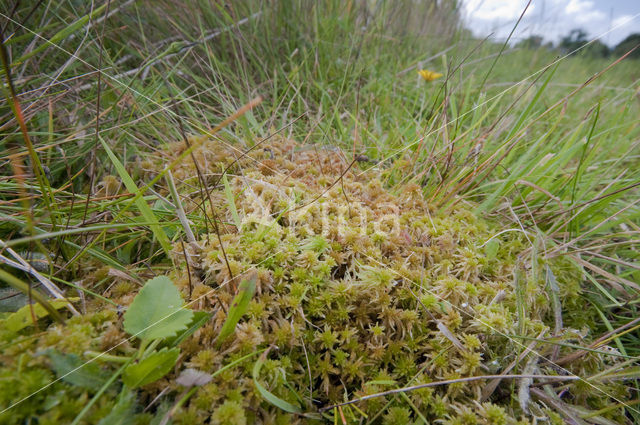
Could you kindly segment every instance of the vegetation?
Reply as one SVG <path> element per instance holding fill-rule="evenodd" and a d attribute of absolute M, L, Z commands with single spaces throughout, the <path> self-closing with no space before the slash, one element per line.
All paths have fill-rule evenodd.
<path fill-rule="evenodd" d="M 599 40 L 589 40 L 587 33 L 581 29 L 575 29 L 570 31 L 568 35 L 562 38 L 558 46 L 561 51 L 565 54 L 569 53 L 570 54 L 578 53 L 594 57 L 607 57 L 610 53 L 609 47 Z"/>
<path fill-rule="evenodd" d="M 558 56 L 533 42 L 515 49 L 474 38 L 460 26 L 457 2 L 320 2 L 300 1 L 235 3 L 114 1 L 94 6 L 72 0 L 2 7 L 4 104 L 0 105 L 3 156 L 0 165 L 0 279 L 3 283 L 0 322 L 0 423 L 213 423 L 383 423 L 509 424 L 542 423 L 612 424 L 640 422 L 637 400 L 640 197 L 638 76 L 636 59 L 620 60 L 633 46 L 608 58 L 591 55 Z"/>
<path fill-rule="evenodd" d="M 613 50 L 613 54 L 619 56 L 631 51 L 633 52 L 628 56 L 631 58 L 640 59 L 640 50 L 636 48 L 640 42 L 640 33 L 631 34 L 619 43 Z"/>
<path fill-rule="evenodd" d="M 617 57 L 625 57 L 631 59 L 636 59 L 640 57 L 640 49 L 637 48 L 640 42 L 640 34 L 631 34 L 612 48 L 597 39 L 590 40 L 587 32 L 582 29 L 572 29 L 566 36 L 562 37 L 557 46 L 557 50 L 563 54 L 575 55 L 576 54 L 597 58 L 604 58 L 612 56 Z M 515 44 L 515 48 L 534 49 L 538 49 L 544 46 L 548 50 L 554 49 L 553 42 L 548 41 L 544 44 L 544 38 L 539 35 L 533 35 L 521 40 Z"/>

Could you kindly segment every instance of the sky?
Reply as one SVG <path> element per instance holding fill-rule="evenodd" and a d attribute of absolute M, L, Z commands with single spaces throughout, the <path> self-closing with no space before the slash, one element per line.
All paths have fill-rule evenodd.
<path fill-rule="evenodd" d="M 581 28 L 587 32 L 589 39 L 601 36 L 599 40 L 610 46 L 614 46 L 632 33 L 640 33 L 640 0 L 533 0 L 512 38 L 515 41 L 533 35 L 541 35 L 548 41 L 556 42 L 573 28 Z M 477 36 L 483 37 L 493 32 L 496 39 L 506 39 L 529 0 L 463 0 L 464 18 L 468 28 Z"/>

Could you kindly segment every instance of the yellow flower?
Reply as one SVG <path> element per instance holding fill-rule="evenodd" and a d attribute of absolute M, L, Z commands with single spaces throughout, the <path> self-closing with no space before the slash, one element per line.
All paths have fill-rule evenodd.
<path fill-rule="evenodd" d="M 426 81 L 432 81 L 436 79 L 440 78 L 444 75 L 442 73 L 438 73 L 424 69 L 418 71 L 419 75 Z"/>

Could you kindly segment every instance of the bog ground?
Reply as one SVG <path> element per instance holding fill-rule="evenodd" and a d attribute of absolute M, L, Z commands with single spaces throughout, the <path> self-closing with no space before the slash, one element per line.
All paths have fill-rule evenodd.
<path fill-rule="evenodd" d="M 1 5 L 3 102 L 0 106 L 0 422 L 11 424 L 327 423 L 396 424 L 629 424 L 638 423 L 638 294 L 640 290 L 640 150 L 638 61 L 619 49 L 602 58 L 595 43 L 574 46 L 577 50 L 476 39 L 461 24 L 457 2 L 313 2 L 303 1 L 218 3 L 128 0 L 100 2 L 55 1 Z"/>

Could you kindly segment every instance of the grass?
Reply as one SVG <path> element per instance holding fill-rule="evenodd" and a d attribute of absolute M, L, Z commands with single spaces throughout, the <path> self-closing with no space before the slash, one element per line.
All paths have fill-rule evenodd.
<path fill-rule="evenodd" d="M 199 170 L 195 179 L 185 180 L 178 161 L 172 172 L 180 191 L 165 192 L 164 175 L 149 158 L 170 162 L 176 158 L 167 146 L 190 139 L 194 149 L 181 151 L 182 161 L 201 160 L 196 135 L 215 136 L 231 157 L 247 156 L 261 161 L 262 139 L 293 138 L 305 149 L 341 150 L 355 176 L 368 170 L 379 172 L 385 187 L 399 197 L 408 183 L 418 185 L 432 210 L 443 214 L 463 206 L 497 225 L 498 231 L 523 235 L 521 271 L 551 283 L 552 276 L 542 267 L 544 261 L 564 261 L 567 269 L 580 269 L 580 299 L 597 320 L 583 323 L 592 342 L 602 336 L 635 366 L 640 345 L 636 322 L 640 277 L 640 141 L 637 62 L 617 58 L 597 59 L 580 55 L 560 58 L 557 51 L 507 49 L 500 56 L 501 44 L 475 39 L 460 26 L 455 3 L 329 1 L 316 4 L 306 0 L 222 6 L 203 2 L 153 2 L 111 1 L 92 8 L 80 1 L 19 2 L 14 12 L 3 4 L 1 10 L 6 61 L 3 74 L 3 90 L 8 101 L 0 106 L 0 238 L 4 265 L 10 257 L 8 246 L 28 260 L 43 257 L 47 266 L 39 272 L 74 297 L 80 286 L 82 297 L 107 296 L 113 280 L 132 282 L 131 292 L 152 275 L 181 271 L 176 249 L 191 231 L 198 239 L 219 238 L 221 245 L 228 227 L 242 220 L 235 207 L 229 179 L 220 179 L 220 170 Z M 546 320 L 580 324 L 578 303 L 560 291 L 553 297 L 556 310 Z M 7 285 L 33 281 L 30 274 L 5 266 L 0 276 Z M 444 73 L 440 80 L 425 82 L 416 74 L 422 67 Z M 28 297 L 47 305 L 45 290 L 30 283 Z M 640 421 L 631 395 L 624 413 L 630 422 Z M 175 211 L 176 197 L 183 196 L 187 220 Z M 575 343 L 558 335 L 543 340 L 550 344 Z M 637 392 L 637 372 L 627 381 L 628 392 Z M 527 315 L 524 298 L 518 298 L 518 315 Z M 562 401 L 537 398 L 561 411 Z M 217 192 L 229 211 L 216 209 Z M 336 408 L 335 421 L 347 421 Z M 558 313 L 556 297 L 564 301 Z"/>

